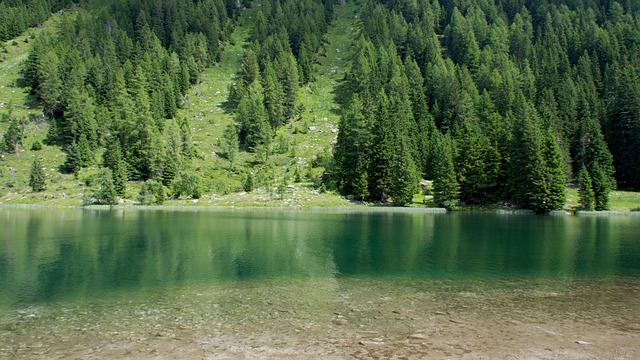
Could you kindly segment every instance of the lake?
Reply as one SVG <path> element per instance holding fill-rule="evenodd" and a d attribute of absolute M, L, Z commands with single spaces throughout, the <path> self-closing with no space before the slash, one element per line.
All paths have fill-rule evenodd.
<path fill-rule="evenodd" d="M 504 213 L 439 213 L 404 211 L 335 209 L 301 210 L 275 209 L 69 209 L 0 207 L 0 358 L 388 358 L 400 355 L 409 358 L 640 358 L 640 216 L 539 216 Z"/>

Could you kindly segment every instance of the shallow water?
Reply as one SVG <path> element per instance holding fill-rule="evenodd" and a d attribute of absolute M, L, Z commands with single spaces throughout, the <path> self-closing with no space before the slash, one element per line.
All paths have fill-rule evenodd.
<path fill-rule="evenodd" d="M 370 211 L 253 209 L 249 210 L 138 210 L 22 209 L 0 208 L 0 357 L 41 358 L 175 358 L 278 358 L 282 357 L 367 358 L 402 356 L 413 358 L 507 358 L 511 356 L 579 358 L 599 357 L 635 358 L 640 352 L 640 222 L 637 217 L 611 217 L 541 216 L 467 213 L 445 214 Z"/>

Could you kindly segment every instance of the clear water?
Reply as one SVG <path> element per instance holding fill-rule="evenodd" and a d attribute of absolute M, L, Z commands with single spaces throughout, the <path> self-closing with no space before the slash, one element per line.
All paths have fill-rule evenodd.
<path fill-rule="evenodd" d="M 293 355 L 330 355 L 323 346 L 339 330 L 348 345 L 355 335 L 372 327 L 385 329 L 373 341 L 406 339 L 413 332 L 425 331 L 442 314 L 459 316 L 446 324 L 481 323 L 488 328 L 510 321 L 557 326 L 566 323 L 567 329 L 626 331 L 639 350 L 640 309 L 640 216 L 589 217 L 571 216 L 539 216 L 480 213 L 441 214 L 414 212 L 326 210 L 235 209 L 215 210 L 105 210 L 0 208 L 0 357 L 90 356 L 94 350 L 99 357 L 128 356 L 160 338 L 175 338 L 181 331 L 191 342 L 191 348 L 226 345 L 225 353 L 256 357 L 238 344 L 248 347 L 245 336 L 253 336 L 249 344 L 258 344 L 283 334 L 287 346 L 302 351 Z M 331 347 L 341 349 L 339 335 Z M 169 358 L 168 348 L 157 348 Z M 317 332 L 318 323 L 329 332 Z M 584 323 L 575 323 L 577 317 L 589 320 Z M 396 320 L 384 318 L 388 310 Z M 403 315 L 414 320 L 398 321 Z"/>

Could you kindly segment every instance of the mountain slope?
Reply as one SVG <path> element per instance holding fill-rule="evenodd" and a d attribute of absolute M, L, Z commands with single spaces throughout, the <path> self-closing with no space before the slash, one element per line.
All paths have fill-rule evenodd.
<path fill-rule="evenodd" d="M 189 120 L 195 153 L 191 168 L 200 176 L 203 195 L 198 201 L 184 200 L 169 200 L 166 204 L 235 205 L 345 205 L 347 201 L 333 193 L 322 193 L 314 182 L 325 170 L 316 158 L 321 155 L 326 160 L 337 131 L 338 118 L 333 93 L 343 74 L 345 51 L 351 39 L 353 6 L 336 6 L 336 19 L 327 37 L 325 55 L 319 59 L 317 81 L 299 90 L 299 100 L 303 111 L 300 117 L 279 129 L 274 139 L 276 152 L 267 162 L 259 161 L 254 153 L 240 152 L 232 165 L 222 154 L 221 139 L 225 128 L 235 120 L 234 114 L 225 111 L 225 103 L 239 67 L 256 11 L 251 9 L 242 12 L 230 42 L 224 50 L 219 63 L 205 70 L 200 77 L 201 81 L 187 93 L 187 102 L 175 117 L 185 117 Z M 31 151 L 31 144 L 44 141 L 48 128 L 48 124 L 28 122 L 20 147 L 20 156 L 10 153 L 4 154 L 0 163 L 0 203 L 38 203 L 54 205 L 79 205 L 96 190 L 99 168 L 95 165 L 82 169 L 76 177 L 61 171 L 66 155 L 58 146 L 44 145 L 42 150 Z M 13 104 L 12 116 L 22 118 L 38 115 L 41 111 L 28 108 L 30 99 L 27 88 L 16 87 L 20 78 L 20 64 L 26 59 L 28 46 L 23 40 L 39 30 L 33 30 L 15 40 L 19 46 L 12 46 L 10 41 L 4 45 L 8 49 L 0 66 L 0 80 L 4 87 L 0 91 L 4 104 L 0 114 Z M 40 193 L 32 193 L 28 185 L 29 170 L 35 156 L 42 158 L 45 168 L 47 189 Z M 131 181 L 127 185 L 126 203 L 134 203 L 141 184 Z M 271 185 L 254 188 L 250 193 L 243 192 L 243 185 L 249 175 L 256 180 Z M 42 27 L 50 31 L 55 28 L 59 15 L 55 15 Z M 0 122 L 0 134 L 4 134 L 9 122 Z"/>

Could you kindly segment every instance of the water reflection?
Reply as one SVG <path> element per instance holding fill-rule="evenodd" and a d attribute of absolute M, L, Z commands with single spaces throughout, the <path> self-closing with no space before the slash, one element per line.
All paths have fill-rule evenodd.
<path fill-rule="evenodd" d="M 286 278 L 385 277 L 411 278 L 470 277 L 492 278 L 513 276 L 542 277 L 568 277 L 588 275 L 640 274 L 639 225 L 635 218 L 511 216 L 488 214 L 447 214 L 263 210 L 181 211 L 119 209 L 114 211 L 67 209 L 20 209 L 0 208 L 1 229 L 0 254 L 0 305 L 4 307 L 22 303 L 101 296 L 108 293 L 200 283 Z"/>

